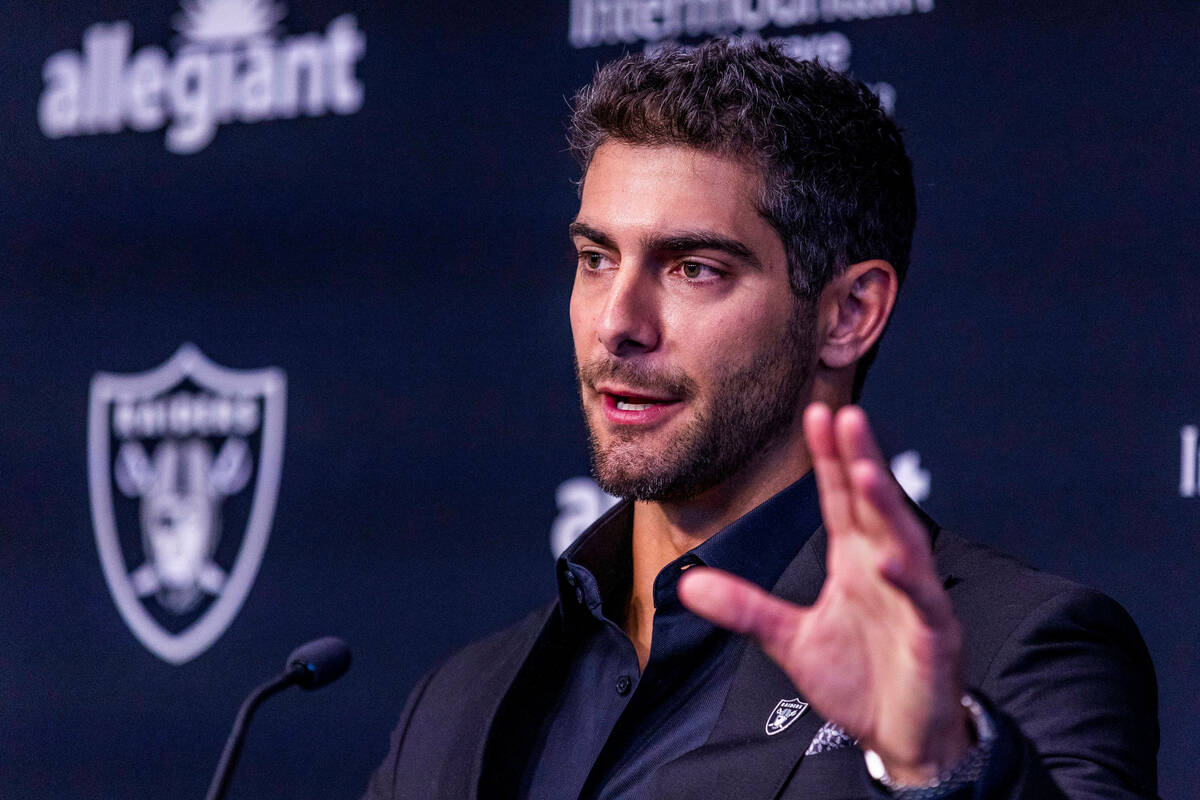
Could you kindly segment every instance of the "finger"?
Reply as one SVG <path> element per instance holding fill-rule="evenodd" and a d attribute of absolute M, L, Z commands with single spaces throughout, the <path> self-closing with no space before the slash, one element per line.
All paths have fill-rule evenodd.
<path fill-rule="evenodd" d="M 936 574 L 923 564 L 915 564 L 910 560 L 899 558 L 890 558 L 885 560 L 880 569 L 882 576 L 892 585 L 907 597 L 924 623 L 935 630 L 940 630 L 954 623 L 955 618 L 949 597 Z"/>
<path fill-rule="evenodd" d="M 860 525 L 860 529 L 873 539 L 885 541 L 898 539 L 897 544 L 907 550 L 926 551 L 928 547 L 923 527 L 917 519 L 883 457 L 864 412 L 859 407 L 849 406 L 840 410 L 834 422 L 836 441 L 850 479 L 851 512 Z"/>
<path fill-rule="evenodd" d="M 718 626 L 754 637 L 767 653 L 778 660 L 778 655 L 787 653 L 798 632 L 805 613 L 804 609 L 772 596 L 753 583 L 715 569 L 698 567 L 687 571 L 678 582 L 678 596 L 687 609 Z"/>
<path fill-rule="evenodd" d="M 833 426 L 833 414 L 829 407 L 822 403 L 812 403 L 806 408 L 803 418 L 803 424 L 806 442 L 812 459 L 822 515 L 827 530 L 831 536 L 847 531 L 852 527 L 851 498 L 850 483 L 837 449 Z"/>
<path fill-rule="evenodd" d="M 878 446 L 866 415 L 862 408 L 854 405 L 848 405 L 839 409 L 834 420 L 836 444 L 844 459 L 851 461 L 866 459 L 883 465 L 884 459 Z"/>
<path fill-rule="evenodd" d="M 894 587 L 906 595 L 924 621 L 934 627 L 940 627 L 953 618 L 951 605 L 935 569 L 926 529 L 918 520 L 889 473 L 883 473 L 874 462 L 860 461 L 851 468 L 851 480 L 863 504 L 870 509 L 864 515 L 877 514 L 881 520 L 886 520 L 887 533 L 879 538 L 888 545 L 882 548 L 880 574 Z"/>
<path fill-rule="evenodd" d="M 916 553 L 928 551 L 928 539 L 925 529 L 909 506 L 904 494 L 888 470 L 873 462 L 860 461 L 852 463 L 849 469 L 853 510 L 861 532 L 877 545 L 891 545 Z"/>

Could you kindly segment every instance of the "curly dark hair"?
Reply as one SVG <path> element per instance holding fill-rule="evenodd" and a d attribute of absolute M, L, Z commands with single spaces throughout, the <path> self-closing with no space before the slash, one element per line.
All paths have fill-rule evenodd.
<path fill-rule="evenodd" d="M 607 140 L 644 145 L 680 145 L 747 161 L 763 175 L 758 210 L 780 236 L 787 255 L 790 285 L 797 298 L 813 300 L 833 277 L 850 264 L 877 257 L 889 262 L 902 282 L 908 265 L 917 208 L 911 168 L 898 127 L 865 85 L 819 63 L 793 60 L 772 45 L 715 39 L 692 49 L 667 49 L 654 56 L 628 55 L 599 68 L 592 82 L 574 96 L 568 134 L 569 146 L 585 174 L 596 149 Z M 876 354 L 874 347 L 859 363 L 853 394 L 857 399 L 866 370 Z"/>

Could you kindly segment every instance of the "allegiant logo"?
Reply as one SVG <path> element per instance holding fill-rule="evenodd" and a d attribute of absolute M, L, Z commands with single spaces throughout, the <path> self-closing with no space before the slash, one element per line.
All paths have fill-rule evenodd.
<path fill-rule="evenodd" d="M 132 51 L 133 27 L 128 21 L 95 24 L 84 30 L 82 51 L 65 50 L 51 55 L 43 67 L 44 88 L 38 107 L 39 127 L 48 138 L 164 129 L 166 149 L 179 154 L 197 153 L 212 141 L 219 125 L 239 121 L 245 123 L 358 112 L 363 104 L 364 88 L 355 75 L 355 66 L 365 53 L 365 39 L 354 16 L 346 13 L 330 21 L 323 32 L 279 38 L 277 28 L 285 13 L 283 6 L 262 0 L 187 0 L 173 22 L 182 37 L 172 54 L 154 44 Z"/>

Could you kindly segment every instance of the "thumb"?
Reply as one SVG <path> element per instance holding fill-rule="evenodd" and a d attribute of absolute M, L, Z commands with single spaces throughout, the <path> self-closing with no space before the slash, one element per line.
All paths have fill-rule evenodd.
<path fill-rule="evenodd" d="M 696 567 L 687 571 L 678 582 L 678 594 L 681 601 L 692 612 L 723 628 L 755 638 L 766 653 L 777 659 L 789 650 L 805 614 L 805 610 L 769 594 L 753 583 L 716 569 Z"/>

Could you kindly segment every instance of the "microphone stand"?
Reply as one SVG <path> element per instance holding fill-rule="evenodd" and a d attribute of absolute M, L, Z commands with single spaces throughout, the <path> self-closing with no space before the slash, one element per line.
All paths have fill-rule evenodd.
<path fill-rule="evenodd" d="M 299 682 L 306 670 L 304 664 L 294 664 L 290 669 L 258 687 L 245 699 L 239 708 L 233 727 L 227 740 L 216 770 L 206 796 L 206 800 L 222 800 L 225 796 L 242 749 L 249 720 L 262 702 L 277 693 Z"/>

